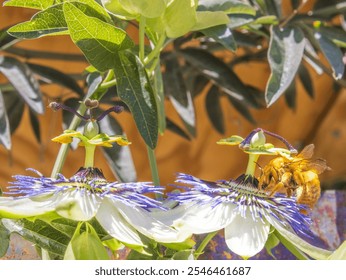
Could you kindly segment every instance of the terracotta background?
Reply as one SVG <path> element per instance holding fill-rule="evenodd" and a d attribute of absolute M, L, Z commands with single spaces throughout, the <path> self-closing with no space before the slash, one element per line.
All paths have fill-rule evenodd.
<path fill-rule="evenodd" d="M 215 143 L 220 139 L 235 134 L 246 136 L 253 128 L 260 127 L 282 135 L 294 145 L 300 147 L 313 142 L 316 147 L 315 156 L 326 159 L 332 170 L 322 176 L 323 183 L 328 187 L 336 180 L 346 179 L 346 167 L 345 163 L 346 155 L 346 90 L 342 89 L 339 93 L 334 92 L 332 79 L 325 75 L 320 76 L 311 71 L 314 83 L 315 96 L 313 100 L 307 96 L 300 82 L 298 82 L 297 107 L 295 111 L 287 108 L 283 97 L 271 107 L 265 110 L 252 112 L 258 124 L 254 126 L 248 122 L 225 100 L 222 105 L 226 122 L 226 135 L 221 135 L 212 128 L 204 108 L 204 94 L 200 95 L 195 101 L 197 117 L 197 138 L 189 142 L 168 131 L 160 137 L 156 152 L 161 184 L 165 185 L 174 182 L 175 172 L 186 172 L 208 180 L 228 179 L 239 175 L 246 170 L 246 156 L 235 147 L 220 146 Z M 15 132 L 12 139 L 12 151 L 8 152 L 4 147 L 0 145 L 0 186 L 5 187 L 13 174 L 27 174 L 26 169 L 30 167 L 38 170 L 46 176 L 50 175 L 59 146 L 49 140 L 62 132 L 61 121 L 61 113 L 52 112 L 48 109 L 40 118 L 42 143 L 38 144 L 32 131 L 28 116 L 28 109 L 26 107 L 23 120 Z M 129 147 L 133 154 L 134 162 L 137 170 L 138 180 L 143 181 L 151 180 L 145 145 L 137 132 L 131 116 L 127 113 L 116 116 L 133 144 Z M 63 37 L 48 37 L 20 43 L 18 46 L 32 49 L 73 53 L 80 53 L 67 36 Z M 249 63 L 239 65 L 234 69 L 243 81 L 264 89 L 270 72 L 268 64 L 264 63 Z M 31 18 L 33 10 L 23 9 L 2 7 L 3 1 L 0 1 L 0 28 Z M 76 63 L 65 61 L 48 61 L 31 59 L 28 61 L 55 67 L 68 73 L 80 73 L 88 65 L 83 63 Z M 71 176 L 84 162 L 84 151 L 80 149 L 69 153 L 63 171 L 64 176 Z M 43 86 L 42 91 L 46 94 L 45 103 L 72 93 L 67 89 L 55 86 Z M 101 153 L 97 153 L 96 165 L 102 169 L 109 180 L 114 180 L 114 177 Z M 171 105 L 167 103 L 166 109 L 169 116 L 182 126 L 181 122 Z M 1 75 L 0 82 L 6 82 Z M 263 162 L 269 159 L 262 157 Z M 232 55 L 238 56 L 238 52 Z"/>

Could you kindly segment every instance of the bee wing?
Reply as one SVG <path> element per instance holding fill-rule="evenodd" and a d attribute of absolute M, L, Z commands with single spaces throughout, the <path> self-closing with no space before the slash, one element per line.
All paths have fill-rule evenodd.
<path fill-rule="evenodd" d="M 313 155 L 314 149 L 314 144 L 310 144 L 306 146 L 305 146 L 302 151 L 298 154 L 298 157 L 306 159 L 310 159 Z"/>
<path fill-rule="evenodd" d="M 308 168 L 311 169 L 315 170 L 318 173 L 316 174 L 320 174 L 327 170 L 330 170 L 330 167 L 328 167 L 325 160 L 323 159 L 315 159 L 317 160 L 310 161 L 308 164 Z"/>

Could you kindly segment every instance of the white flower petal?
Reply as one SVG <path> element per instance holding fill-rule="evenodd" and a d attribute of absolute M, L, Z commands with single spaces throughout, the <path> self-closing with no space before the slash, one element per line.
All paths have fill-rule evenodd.
<path fill-rule="evenodd" d="M 197 234 L 207 233 L 219 230 L 227 226 L 231 222 L 234 217 L 233 210 L 235 206 L 229 203 L 221 203 L 213 207 L 209 204 L 203 204 L 183 205 L 179 206 L 172 210 L 168 211 L 166 215 L 170 215 L 170 211 L 174 213 L 174 217 L 175 219 L 172 224 L 175 228 Z M 163 221 L 167 222 L 168 218 Z"/>
<path fill-rule="evenodd" d="M 5 218 L 21 218 L 35 216 L 44 214 L 55 210 L 55 198 L 52 196 L 43 195 L 45 196 L 38 196 L 32 199 L 28 198 L 0 197 L 0 217 Z M 40 197 L 44 197 L 46 200 L 40 200 Z"/>
<path fill-rule="evenodd" d="M 183 242 L 191 235 L 184 232 L 178 231 L 154 218 L 151 213 L 138 207 L 130 207 L 127 205 L 117 201 L 116 200 L 115 204 L 126 220 L 137 230 L 143 234 L 159 242 L 169 243 L 174 242 Z"/>
<path fill-rule="evenodd" d="M 117 209 L 113 202 L 106 198 L 105 198 L 102 203 L 96 215 L 96 218 L 103 228 L 113 237 L 122 242 L 135 245 L 144 246 L 142 242 L 140 237 L 136 231 L 122 216 Z"/>
<path fill-rule="evenodd" d="M 246 211 L 246 216 L 244 217 L 238 214 L 231 223 L 225 229 L 225 239 L 226 243 L 230 250 L 239 255 L 245 258 L 248 258 L 256 254 L 262 250 L 267 240 L 270 228 L 270 225 L 267 221 L 263 222 L 259 219 L 256 221 L 254 221 L 249 210 Z"/>
<path fill-rule="evenodd" d="M 78 221 L 87 221 L 94 217 L 96 214 L 103 199 L 96 195 L 83 190 L 74 189 L 76 190 L 69 190 L 65 192 L 60 192 L 57 196 L 57 203 L 56 210 L 58 214 L 66 218 Z"/>

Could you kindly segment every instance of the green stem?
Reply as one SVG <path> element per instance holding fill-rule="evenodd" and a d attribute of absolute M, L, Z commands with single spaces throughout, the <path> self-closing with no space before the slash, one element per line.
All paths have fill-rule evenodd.
<path fill-rule="evenodd" d="M 197 258 L 202 254 L 204 250 L 207 245 L 212 239 L 219 231 L 216 231 L 209 233 L 203 240 L 199 246 L 194 254 L 195 255 L 195 259 L 199 259 Z"/>
<path fill-rule="evenodd" d="M 155 186 L 159 186 L 160 184 L 159 176 L 158 171 L 156 159 L 155 155 L 154 150 L 147 146 L 148 157 L 151 171 L 152 179 Z M 145 26 L 146 22 L 145 17 L 141 16 L 139 24 L 139 57 L 142 63 L 144 63 L 145 59 Z M 161 196 L 161 195 L 156 194 L 158 195 L 155 196 L 159 199 L 163 198 Z"/>
<path fill-rule="evenodd" d="M 96 147 L 95 145 L 86 145 L 85 148 L 85 159 L 84 168 L 94 167 L 94 155 Z"/>
<path fill-rule="evenodd" d="M 257 161 L 260 155 L 258 154 L 250 154 L 249 157 L 247 168 L 245 174 L 245 175 L 249 175 L 253 176 L 255 175 L 255 171 L 257 163 Z"/>
<path fill-rule="evenodd" d="M 103 82 L 99 87 L 100 90 L 108 89 L 109 88 L 116 85 L 117 84 L 117 80 L 115 79 L 112 80 L 107 82 Z"/>
<path fill-rule="evenodd" d="M 155 186 L 159 186 L 160 184 L 159 176 L 158 171 L 156 159 L 155 155 L 154 150 L 147 146 L 148 156 L 150 166 L 153 182 Z"/>
<path fill-rule="evenodd" d="M 58 153 L 51 175 L 52 178 L 56 178 L 58 173 L 60 173 L 64 164 L 70 144 L 62 144 Z M 78 116 L 74 116 L 68 128 L 68 129 L 73 130 L 78 126 L 81 121 L 81 120 Z M 79 114 L 84 115 L 87 109 L 84 103 L 85 102 L 82 102 L 77 110 Z"/>
<path fill-rule="evenodd" d="M 154 48 L 144 60 L 144 65 L 148 65 L 152 60 L 159 56 L 159 55 L 164 44 L 166 38 L 165 34 L 162 34 Z"/>

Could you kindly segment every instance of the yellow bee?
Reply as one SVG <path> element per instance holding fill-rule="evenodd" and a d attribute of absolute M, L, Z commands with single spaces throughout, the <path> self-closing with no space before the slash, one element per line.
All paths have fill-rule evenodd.
<path fill-rule="evenodd" d="M 312 160 L 311 158 L 313 154 L 314 145 L 310 144 L 303 149 L 297 156 L 289 157 L 280 156 L 272 160 L 262 169 L 262 173 L 259 179 L 259 189 L 263 189 L 267 191 L 272 195 L 277 192 L 281 192 L 286 193 L 288 197 L 296 196 L 298 203 L 307 205 L 311 208 L 315 205 L 320 196 L 321 189 L 318 175 L 326 170 L 330 169 L 327 165 L 325 160 L 319 159 Z"/>

